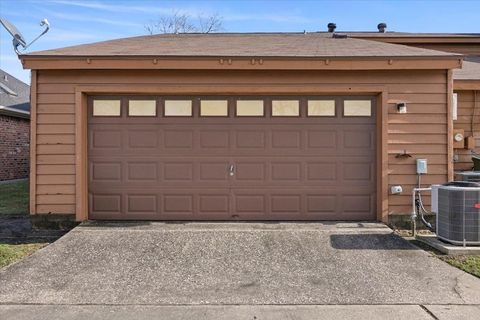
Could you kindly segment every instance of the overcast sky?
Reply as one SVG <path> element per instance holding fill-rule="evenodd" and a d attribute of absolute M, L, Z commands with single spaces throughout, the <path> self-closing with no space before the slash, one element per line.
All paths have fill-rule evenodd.
<path fill-rule="evenodd" d="M 43 30 L 38 24 L 44 17 L 50 21 L 51 30 L 27 51 L 34 51 L 55 48 L 110 39 L 134 36 L 146 34 L 144 25 L 176 11 L 190 15 L 194 21 L 199 16 L 206 16 L 216 13 L 222 16 L 224 29 L 231 32 L 278 31 L 325 31 L 328 22 L 336 22 L 338 31 L 375 31 L 378 22 L 387 22 L 389 31 L 418 32 L 437 32 L 480 33 L 480 0 L 454 1 L 409 1 L 405 0 L 393 1 L 355 1 L 227 1 L 172 1 L 150 0 L 139 1 L 61 0 L 0 0 L 0 16 L 7 19 L 18 27 L 29 42 Z M 10 35 L 2 28 L 0 32 L 0 68 L 1 68 L 29 84 L 29 70 L 23 70 L 12 48 Z"/>

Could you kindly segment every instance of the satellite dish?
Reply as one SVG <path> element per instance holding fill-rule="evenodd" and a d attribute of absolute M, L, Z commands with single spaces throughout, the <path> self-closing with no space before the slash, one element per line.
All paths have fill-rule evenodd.
<path fill-rule="evenodd" d="M 0 18 L 0 22 L 8 32 L 12 35 L 13 39 L 12 41 L 15 51 L 19 56 L 21 53 L 18 48 L 20 46 L 22 47 L 22 51 L 24 51 L 32 44 L 42 36 L 47 33 L 50 27 L 48 20 L 44 19 L 40 22 L 40 26 L 45 26 L 45 30 L 38 36 L 32 41 L 28 44 L 23 36 L 17 28 L 11 23 L 8 20 Z"/>

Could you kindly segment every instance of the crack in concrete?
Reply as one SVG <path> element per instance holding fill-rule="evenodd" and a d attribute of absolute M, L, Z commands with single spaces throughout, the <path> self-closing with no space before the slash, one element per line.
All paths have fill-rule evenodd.
<path fill-rule="evenodd" d="M 467 303 L 466 302 L 462 295 L 460 285 L 460 280 L 459 278 L 463 275 L 457 275 L 459 276 L 455 277 L 455 284 L 453 288 L 453 290 L 459 297 L 463 303 Z"/>
<path fill-rule="evenodd" d="M 439 318 L 431 311 L 424 305 L 419 305 L 424 311 L 432 317 L 432 319 L 439 320 Z"/>

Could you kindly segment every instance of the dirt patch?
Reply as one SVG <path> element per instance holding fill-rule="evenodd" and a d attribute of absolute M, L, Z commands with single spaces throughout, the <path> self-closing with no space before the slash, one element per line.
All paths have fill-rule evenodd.
<path fill-rule="evenodd" d="M 9 215 L 7 216 L 0 216 L 0 244 L 16 244 L 39 243 L 50 243 L 56 240 L 65 234 L 69 230 L 41 230 L 33 228 L 29 216 L 17 216 Z"/>

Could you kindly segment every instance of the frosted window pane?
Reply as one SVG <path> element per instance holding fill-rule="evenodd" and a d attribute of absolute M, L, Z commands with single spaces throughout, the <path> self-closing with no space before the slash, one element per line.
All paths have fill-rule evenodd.
<path fill-rule="evenodd" d="M 129 116 L 156 116 L 156 101 L 154 100 L 130 100 L 129 103 L 129 107 L 128 112 Z"/>
<path fill-rule="evenodd" d="M 200 110 L 200 115 L 203 116 L 228 116 L 228 104 L 227 100 L 203 100 L 201 101 Z"/>
<path fill-rule="evenodd" d="M 190 100 L 165 100 L 164 112 L 165 116 L 192 116 L 192 101 Z"/>
<path fill-rule="evenodd" d="M 272 103 L 272 116 L 299 116 L 299 101 L 295 100 L 273 100 Z"/>
<path fill-rule="evenodd" d="M 372 114 L 372 109 L 371 100 L 345 100 L 344 103 L 344 116 L 371 116 Z"/>
<path fill-rule="evenodd" d="M 333 100 L 309 100 L 308 103 L 308 116 L 335 116 L 335 101 Z"/>
<path fill-rule="evenodd" d="M 93 116 L 120 116 L 121 113 L 120 100 L 94 100 L 93 103 Z"/>
<path fill-rule="evenodd" d="M 238 100 L 237 102 L 236 113 L 237 116 L 263 116 L 264 114 L 264 101 L 262 100 Z"/>

